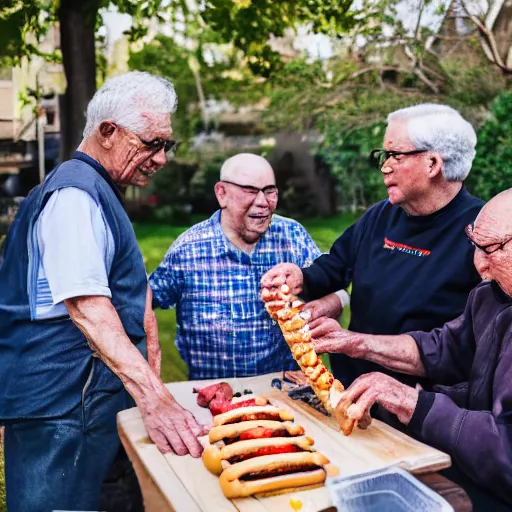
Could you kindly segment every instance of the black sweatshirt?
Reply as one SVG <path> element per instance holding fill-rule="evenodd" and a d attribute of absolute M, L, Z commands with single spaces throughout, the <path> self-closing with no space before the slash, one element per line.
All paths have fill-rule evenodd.
<path fill-rule="evenodd" d="M 464 233 L 465 226 L 473 223 L 484 202 L 470 195 L 464 187 L 450 203 L 433 214 L 425 216 L 410 216 L 400 207 L 392 204 L 387 200 L 378 203 L 371 208 L 336 240 L 329 253 L 321 256 L 308 268 L 303 269 L 304 283 L 304 297 L 308 300 L 316 299 L 352 284 L 350 330 L 370 334 L 400 334 L 412 331 L 429 331 L 460 315 L 464 309 L 469 293 L 481 280 L 473 264 L 473 248 Z M 331 363 L 334 375 L 347 386 L 358 376 L 371 371 L 379 371 L 398 376 L 376 364 L 338 354 L 331 354 Z M 400 380 L 411 384 L 418 380 L 399 374 Z"/>

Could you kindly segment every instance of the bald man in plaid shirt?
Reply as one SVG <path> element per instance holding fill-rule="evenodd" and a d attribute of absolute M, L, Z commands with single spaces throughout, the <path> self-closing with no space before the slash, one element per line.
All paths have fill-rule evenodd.
<path fill-rule="evenodd" d="M 181 235 L 172 245 L 159 266 L 151 275 L 149 280 L 153 293 L 153 306 L 165 309 L 176 306 L 177 322 L 177 349 L 188 366 L 190 380 L 252 376 L 277 371 L 298 369 L 278 326 L 270 319 L 259 296 L 261 277 L 277 263 L 292 262 L 303 268 L 309 265 L 322 253 L 303 226 L 297 222 L 274 214 L 278 198 L 273 169 L 264 158 L 250 154 L 239 154 L 227 160 L 222 167 L 219 180 L 214 189 L 221 208 L 209 219 L 194 226 Z M 328 307 L 333 314 L 338 314 L 347 297 L 345 291 L 323 299 L 322 315 Z"/>

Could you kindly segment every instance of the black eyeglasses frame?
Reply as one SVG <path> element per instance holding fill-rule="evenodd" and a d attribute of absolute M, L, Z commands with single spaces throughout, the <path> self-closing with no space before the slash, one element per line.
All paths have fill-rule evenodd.
<path fill-rule="evenodd" d="M 466 236 L 473 246 L 477 248 L 483 252 L 487 255 L 490 255 L 500 250 L 504 249 L 505 245 L 512 241 L 512 237 L 509 238 L 500 242 L 495 242 L 485 245 L 481 245 L 474 241 L 470 235 L 470 231 L 472 232 L 475 227 L 471 224 L 465 227 L 465 232 Z M 489 251 L 489 247 L 493 246 L 498 246 L 494 249 Z"/>
<path fill-rule="evenodd" d="M 155 154 L 164 149 L 164 152 L 167 153 L 171 151 L 176 151 L 180 144 L 180 142 L 175 140 L 169 139 L 156 138 L 150 141 L 145 140 L 137 134 L 135 134 L 146 148 L 150 151 L 154 152 Z"/>
<path fill-rule="evenodd" d="M 249 185 L 243 185 L 227 180 L 219 180 L 223 183 L 234 185 L 245 191 L 253 193 L 256 195 L 261 191 L 267 197 L 268 193 L 273 194 L 273 193 L 278 194 L 278 189 L 276 185 L 268 185 L 262 188 L 257 187 Z"/>
<path fill-rule="evenodd" d="M 166 154 L 171 151 L 176 151 L 181 143 L 182 142 L 170 139 L 156 138 L 152 140 L 148 141 L 143 138 L 139 135 L 133 131 L 125 127 L 112 122 L 112 123 L 116 128 L 120 128 L 124 130 L 134 134 L 141 142 L 147 150 L 155 154 L 163 149 Z"/>
<path fill-rule="evenodd" d="M 381 168 L 385 161 L 387 161 L 390 157 L 403 155 L 405 156 L 419 154 L 424 153 L 430 150 L 420 149 L 404 152 L 392 150 L 387 150 L 383 148 L 376 148 L 371 150 L 368 157 L 371 165 L 379 169 Z M 381 157 L 385 157 L 384 158 L 381 163 Z"/>

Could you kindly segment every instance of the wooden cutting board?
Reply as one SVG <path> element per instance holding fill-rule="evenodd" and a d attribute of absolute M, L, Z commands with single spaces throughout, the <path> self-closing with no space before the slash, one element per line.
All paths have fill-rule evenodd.
<path fill-rule="evenodd" d="M 340 474 L 345 475 L 364 472 L 386 466 L 396 465 L 414 474 L 433 472 L 451 466 L 450 457 L 442 452 L 419 442 L 377 420 L 366 430 L 355 429 L 347 438 L 341 433 L 335 420 L 316 411 L 303 402 L 291 400 L 286 393 L 270 388 L 271 379 L 281 374 L 270 374 L 253 378 L 239 379 L 227 379 L 235 392 L 250 388 L 255 394 L 267 396 L 274 405 L 290 410 L 295 415 L 295 422 L 303 426 L 307 435 L 314 439 L 316 449 L 326 455 L 340 469 Z M 136 407 L 118 414 L 119 431 L 124 443 L 128 443 L 170 506 L 169 510 L 188 512 L 201 511 L 215 512 L 219 511 L 264 512 L 293 511 L 292 504 L 301 504 L 300 512 L 315 512 L 327 509 L 333 505 L 326 487 L 306 490 L 294 490 L 285 494 L 273 496 L 261 496 L 232 500 L 228 500 L 223 496 L 217 478 L 205 469 L 200 459 L 170 455 L 163 456 L 149 440 L 138 411 Z M 199 421 L 211 424 L 211 413 L 195 404 L 196 395 L 192 393 L 192 388 L 206 386 L 208 381 L 168 384 L 169 390 L 182 405 L 192 411 Z M 208 443 L 206 437 L 201 442 Z"/>

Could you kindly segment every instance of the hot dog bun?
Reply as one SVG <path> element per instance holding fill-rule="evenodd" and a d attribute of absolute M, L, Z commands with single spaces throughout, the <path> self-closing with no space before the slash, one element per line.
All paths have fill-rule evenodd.
<path fill-rule="evenodd" d="M 329 463 L 329 459 L 319 452 L 303 452 L 272 455 L 257 457 L 234 464 L 224 470 L 219 479 L 220 485 L 225 496 L 230 499 L 249 496 L 258 493 L 263 493 L 285 489 L 318 484 L 323 484 L 328 472 L 334 471 Z"/>
<path fill-rule="evenodd" d="M 331 407 L 334 412 L 334 415 L 344 435 L 350 435 L 356 422 L 348 416 L 347 410 L 351 403 L 352 402 L 341 399 L 341 394 L 344 390 L 343 386 L 339 381 L 335 379 L 331 388 L 329 398 Z"/>
<path fill-rule="evenodd" d="M 350 435 L 356 422 L 351 416 L 349 412 L 349 408 L 353 408 L 354 405 L 349 400 L 343 399 L 341 394 L 344 390 L 343 386 L 339 381 L 335 379 L 330 391 L 330 405 L 334 411 L 334 415 L 338 422 L 342 431 L 346 435 Z M 368 428 L 371 423 L 371 418 L 369 411 L 365 411 L 361 419 L 357 423 L 359 428 L 364 429 Z"/>
<path fill-rule="evenodd" d="M 293 436 L 299 436 L 304 434 L 304 428 L 291 422 L 285 422 L 269 420 L 254 420 L 230 424 L 217 426 L 210 429 L 209 434 L 209 442 L 212 444 L 225 439 L 235 439 L 245 432 L 261 427 L 262 428 L 271 430 L 277 434 L 272 437 Z"/>
<path fill-rule="evenodd" d="M 251 406 L 234 409 L 225 413 L 220 414 L 214 417 L 213 421 L 213 425 L 216 426 L 239 422 L 243 421 L 260 420 L 289 421 L 293 421 L 293 415 L 287 411 L 278 408 L 273 406 Z"/>
<path fill-rule="evenodd" d="M 231 444 L 222 446 L 212 445 L 207 447 L 204 451 L 202 457 L 205 467 L 212 473 L 219 476 L 225 468 L 232 464 L 257 457 L 266 456 L 273 452 L 277 453 L 282 451 L 290 453 L 301 452 L 312 452 L 314 442 L 312 438 L 305 436 L 298 437 L 266 438 L 244 440 Z"/>

